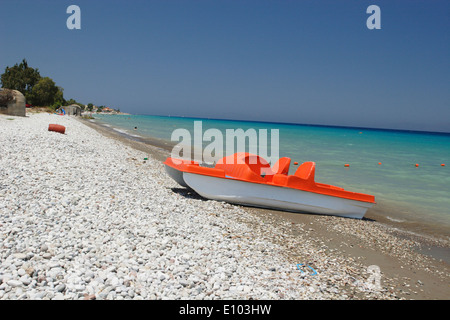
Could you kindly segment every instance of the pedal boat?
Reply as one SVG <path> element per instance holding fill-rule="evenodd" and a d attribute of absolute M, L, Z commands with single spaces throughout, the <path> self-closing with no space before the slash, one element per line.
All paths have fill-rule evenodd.
<path fill-rule="evenodd" d="M 375 205 L 375 196 L 348 191 L 342 188 L 326 184 L 315 182 L 315 162 L 306 162 L 301 164 L 293 175 L 288 175 L 291 159 L 286 157 L 280 159 L 272 166 L 264 159 L 256 155 L 248 153 L 237 153 L 219 160 L 214 168 L 201 166 L 195 161 L 179 159 L 168 157 L 164 163 L 167 174 L 183 187 L 190 188 L 203 197 L 208 199 L 222 201 L 240 205 L 273 209 L 277 210 L 340 216 L 350 218 L 362 219 L 368 209 Z"/>

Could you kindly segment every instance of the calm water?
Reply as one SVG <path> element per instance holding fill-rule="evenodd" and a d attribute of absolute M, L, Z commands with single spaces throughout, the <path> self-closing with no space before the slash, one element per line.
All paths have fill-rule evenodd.
<path fill-rule="evenodd" d="M 438 233 L 445 236 L 450 236 L 450 134 L 427 133 L 355 128 L 348 128 L 270 123 L 155 116 L 133 115 L 95 115 L 96 120 L 133 135 L 150 136 L 170 140 L 173 130 L 180 128 L 188 129 L 193 136 L 194 120 L 202 120 L 203 132 L 209 128 L 217 128 L 225 134 L 225 129 L 269 129 L 279 129 L 280 157 L 286 156 L 292 158 L 291 175 L 298 166 L 292 166 L 293 162 L 316 161 L 316 181 L 343 187 L 347 190 L 366 193 L 375 195 L 377 204 L 368 213 L 380 214 L 388 220 L 412 227 Z M 347 169 L 343 164 L 351 164 Z M 416 162 L 420 167 L 415 167 Z"/>

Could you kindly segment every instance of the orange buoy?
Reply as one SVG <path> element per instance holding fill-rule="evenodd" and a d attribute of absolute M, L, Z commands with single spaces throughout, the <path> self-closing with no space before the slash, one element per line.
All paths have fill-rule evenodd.
<path fill-rule="evenodd" d="M 294 162 L 294 165 L 298 165 L 298 162 Z"/>
<path fill-rule="evenodd" d="M 383 163 L 379 162 L 378 161 L 378 165 L 381 165 Z"/>
<path fill-rule="evenodd" d="M 56 124 L 50 124 L 48 130 L 49 131 L 57 132 L 63 134 L 65 133 L 65 129 L 66 129 L 64 126 Z"/>
<path fill-rule="evenodd" d="M 415 164 L 415 167 L 419 167 L 419 164 Z"/>
<path fill-rule="evenodd" d="M 351 166 L 348 164 L 343 165 L 346 167 L 347 167 Z"/>
<path fill-rule="evenodd" d="M 445 166 L 445 164 L 441 164 L 441 166 Z"/>

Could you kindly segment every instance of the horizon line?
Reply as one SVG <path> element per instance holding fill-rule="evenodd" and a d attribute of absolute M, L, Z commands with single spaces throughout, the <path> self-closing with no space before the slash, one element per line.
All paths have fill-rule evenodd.
<path fill-rule="evenodd" d="M 348 129 L 362 129 L 366 130 L 387 131 L 398 131 L 412 133 L 422 134 L 443 135 L 450 135 L 450 131 L 434 131 L 422 130 L 404 129 L 382 128 L 370 127 L 354 126 L 336 125 L 314 124 L 301 123 L 285 122 L 274 121 L 252 120 L 232 119 L 220 118 L 212 118 L 189 116 L 167 115 L 145 114 L 133 114 L 129 113 L 129 115 L 134 115 L 155 116 L 173 118 L 203 119 L 208 120 L 230 121 L 245 122 L 265 123 L 278 124 L 291 125 L 304 126 L 327 127 L 335 128 Z"/>

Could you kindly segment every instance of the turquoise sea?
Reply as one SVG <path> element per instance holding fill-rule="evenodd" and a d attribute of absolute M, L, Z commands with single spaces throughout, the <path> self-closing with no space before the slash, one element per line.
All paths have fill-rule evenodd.
<path fill-rule="evenodd" d="M 193 137 L 194 121 L 202 121 L 203 132 L 210 128 L 217 128 L 225 135 L 225 129 L 268 129 L 270 142 L 270 129 L 279 129 L 279 157 L 291 157 L 291 175 L 296 169 L 292 162 L 316 161 L 316 181 L 343 187 L 347 190 L 375 195 L 377 204 L 367 212 L 366 217 L 372 217 L 403 226 L 410 230 L 434 234 L 450 238 L 450 133 L 439 133 L 361 128 L 321 126 L 294 124 L 256 122 L 143 115 L 95 115 L 95 121 L 109 126 L 126 134 L 145 137 L 155 137 L 170 141 L 172 133 L 177 128 L 188 129 Z M 205 141 L 204 146 L 212 143 Z"/>

